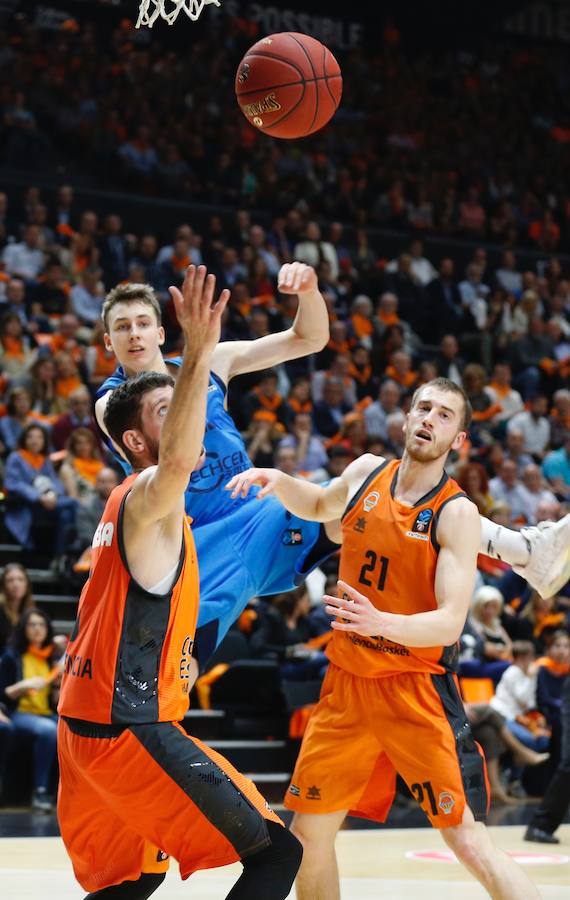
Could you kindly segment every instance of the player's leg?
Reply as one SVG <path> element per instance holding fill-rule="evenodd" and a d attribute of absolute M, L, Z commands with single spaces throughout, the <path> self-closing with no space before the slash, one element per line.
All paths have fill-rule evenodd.
<path fill-rule="evenodd" d="M 225 900 L 266 900 L 266 898 L 286 898 L 290 892 L 303 855 L 302 845 L 290 831 L 274 822 L 268 820 L 266 824 L 271 843 L 268 847 L 242 860 L 244 871 Z"/>
<path fill-rule="evenodd" d="M 557 522 L 543 522 L 538 526 L 527 527 L 518 532 L 492 522 L 481 516 L 481 538 L 480 553 L 501 560 L 512 565 L 515 572 L 525 579 L 544 597 L 553 596 L 570 578 L 570 513 Z"/>
<path fill-rule="evenodd" d="M 135 881 L 126 881 L 120 884 L 109 887 L 88 895 L 84 900 L 119 900 L 148 900 L 160 886 L 165 878 L 165 874 L 143 874 Z"/>
<path fill-rule="evenodd" d="M 462 823 L 457 826 L 441 829 L 442 836 L 459 860 L 482 885 L 494 900 L 540 900 L 540 895 L 536 887 L 528 878 L 522 868 L 505 853 L 495 846 L 484 824 L 476 821 L 468 805 L 464 811 Z"/>
<path fill-rule="evenodd" d="M 338 868 L 335 849 L 335 838 L 347 814 L 347 809 L 325 814 L 316 815 L 296 813 L 290 828 L 303 845 L 303 861 L 296 880 L 296 892 L 297 900 L 340 900 L 340 889 Z"/>

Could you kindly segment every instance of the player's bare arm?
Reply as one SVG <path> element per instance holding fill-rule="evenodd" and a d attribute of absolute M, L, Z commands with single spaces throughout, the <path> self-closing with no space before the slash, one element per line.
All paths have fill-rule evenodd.
<path fill-rule="evenodd" d="M 190 266 L 181 291 L 170 288 L 177 316 L 185 338 L 183 361 L 174 391 L 170 387 L 154 391 L 152 415 L 165 420 L 161 427 L 159 422 L 160 453 L 158 465 L 149 467 L 136 480 L 126 502 L 124 527 L 126 550 L 135 575 L 134 567 L 145 569 L 150 541 L 156 541 L 165 549 L 172 548 L 163 558 L 158 552 L 154 558 L 160 559 L 166 574 L 170 570 L 166 555 L 179 555 L 184 509 L 184 492 L 191 473 L 199 459 L 202 449 L 211 356 L 220 336 L 221 318 L 229 296 L 229 291 L 224 291 L 214 306 L 215 276 L 206 274 L 206 268 Z M 162 573 L 153 571 L 152 579 L 159 579 Z M 128 441 L 130 432 L 126 432 L 123 439 Z M 133 432 L 130 439 L 137 440 L 137 435 Z"/>
<path fill-rule="evenodd" d="M 343 621 L 336 620 L 331 623 L 334 630 L 354 632 L 366 636 L 380 635 L 393 642 L 413 647 L 449 646 L 457 641 L 463 628 L 474 586 L 480 537 L 479 513 L 473 503 L 465 498 L 458 498 L 444 508 L 437 526 L 437 539 L 440 546 L 435 579 L 435 592 L 438 606 L 436 610 L 407 616 L 383 612 L 375 607 L 366 596 L 340 580 L 339 587 L 346 596 L 336 597 L 325 596 L 326 610 L 331 616 L 341 616 Z"/>
<path fill-rule="evenodd" d="M 299 307 L 292 327 L 280 333 L 272 334 L 253 341 L 224 342 L 217 347 L 212 357 L 212 369 L 227 384 L 230 379 L 240 374 L 257 371 L 322 350 L 329 340 L 329 319 L 326 304 L 319 290 L 316 272 L 312 267 L 299 262 L 282 265 L 278 278 L 278 289 L 280 293 L 298 295 Z"/>
<path fill-rule="evenodd" d="M 245 497 L 253 485 L 262 487 L 256 496 L 260 500 L 269 495 L 275 495 L 290 513 L 306 520 L 327 523 L 341 518 L 351 497 L 356 491 L 363 481 L 383 460 L 371 454 L 364 454 L 349 465 L 339 478 L 334 479 L 328 484 L 324 486 L 289 476 L 277 469 L 263 468 L 252 468 L 233 477 L 226 486 L 226 490 L 231 491 L 232 498 Z"/>

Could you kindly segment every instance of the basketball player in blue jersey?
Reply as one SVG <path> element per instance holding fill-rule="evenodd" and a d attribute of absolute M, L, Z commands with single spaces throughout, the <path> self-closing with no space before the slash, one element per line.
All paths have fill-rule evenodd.
<path fill-rule="evenodd" d="M 201 598 L 196 645 L 198 659 L 203 665 L 252 597 L 288 591 L 330 553 L 338 549 L 336 526 L 310 523 L 289 514 L 275 496 L 256 504 L 257 488 L 244 497 L 232 498 L 224 488 L 231 478 L 252 466 L 241 436 L 226 408 L 227 385 L 234 376 L 256 371 L 321 350 L 329 338 L 328 313 L 313 269 L 297 261 L 281 267 L 277 287 L 282 294 L 297 294 L 300 303 L 292 328 L 251 341 L 222 342 L 214 351 L 209 385 L 203 458 L 192 475 L 186 493 L 200 567 Z M 165 338 L 158 301 L 150 285 L 124 284 L 110 291 L 103 308 L 106 348 L 114 352 L 121 366 L 99 388 L 96 404 L 97 421 L 104 431 L 103 416 L 109 392 L 127 379 L 145 371 L 166 372 L 176 376 L 181 359 L 164 359 L 160 350 Z M 482 518 L 481 553 L 507 561 L 544 596 L 551 596 L 570 576 L 570 515 L 559 523 L 515 532 Z M 170 292 L 176 297 L 179 289 L 172 287 Z M 188 276 L 181 290 L 187 290 Z M 116 454 L 125 468 L 126 461 Z"/>

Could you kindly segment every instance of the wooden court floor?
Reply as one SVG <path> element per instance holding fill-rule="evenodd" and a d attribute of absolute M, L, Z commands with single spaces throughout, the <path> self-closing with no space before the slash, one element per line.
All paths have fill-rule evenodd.
<path fill-rule="evenodd" d="M 483 900 L 487 895 L 457 863 L 447 858 L 448 851 L 440 837 L 432 829 L 422 828 L 355 830 L 340 832 L 337 843 L 341 876 L 343 900 L 444 900 Z M 84 894 L 75 881 L 60 838 L 4 838 L 0 840 L 0 897 L 4 900 L 81 900 Z M 559 828 L 560 845 L 554 847 L 528 843 L 522 840 L 524 826 L 503 826 L 490 829 L 497 844 L 506 851 L 520 855 L 530 876 L 539 886 L 544 900 L 567 900 L 570 896 L 570 824 Z M 238 876 L 241 868 L 237 865 L 194 875 L 186 882 L 180 882 L 175 866 L 155 896 L 169 900 L 223 900 Z"/>

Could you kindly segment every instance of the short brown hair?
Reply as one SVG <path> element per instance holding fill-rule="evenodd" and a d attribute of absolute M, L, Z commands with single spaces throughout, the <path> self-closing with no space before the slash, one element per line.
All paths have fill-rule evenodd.
<path fill-rule="evenodd" d="M 530 641 L 524 640 L 513 641 L 511 653 L 512 652 L 513 660 L 524 656 L 533 655 L 536 653 L 534 644 Z"/>
<path fill-rule="evenodd" d="M 106 430 L 114 442 L 121 447 L 130 462 L 133 462 L 130 452 L 123 442 L 123 435 L 125 431 L 132 429 L 141 430 L 141 401 L 145 394 L 160 387 L 174 386 L 174 380 L 169 374 L 150 372 L 145 372 L 120 385 L 110 393 L 103 418 Z"/>
<path fill-rule="evenodd" d="M 106 331 L 109 332 L 109 323 L 108 318 L 111 311 L 118 303 L 132 303 L 139 302 L 151 307 L 155 313 L 157 325 L 161 326 L 161 310 L 159 302 L 151 285 L 139 283 L 127 283 L 125 284 L 120 284 L 111 290 L 107 295 L 102 308 L 102 317 Z"/>
<path fill-rule="evenodd" d="M 412 409 L 417 402 L 420 393 L 424 388 L 432 387 L 455 395 L 461 397 L 464 407 L 462 426 L 461 430 L 467 431 L 471 423 L 473 413 L 471 404 L 464 390 L 454 382 L 447 378 L 443 377 L 438 377 L 418 387 L 413 394 L 411 404 Z"/>

